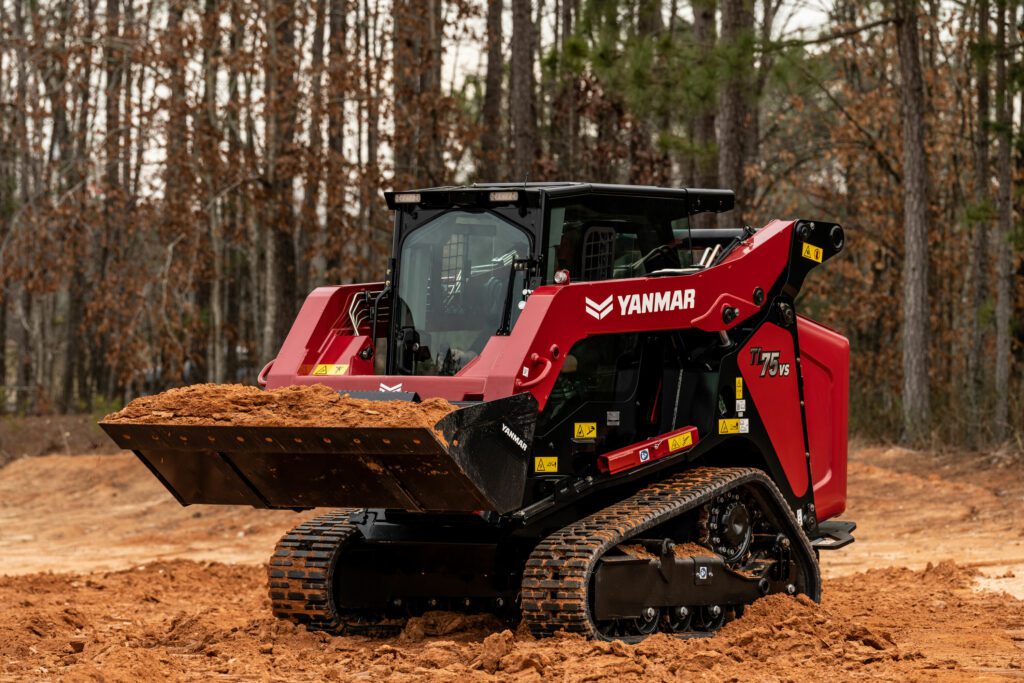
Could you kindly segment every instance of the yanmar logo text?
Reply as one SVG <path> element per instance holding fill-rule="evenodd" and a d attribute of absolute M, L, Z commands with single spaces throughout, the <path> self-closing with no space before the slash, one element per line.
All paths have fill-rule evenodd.
<path fill-rule="evenodd" d="M 680 289 L 661 292 L 650 292 L 624 295 L 620 295 L 614 298 L 617 302 L 620 315 L 632 315 L 686 310 L 695 308 L 695 289 Z M 609 296 L 603 301 L 597 302 L 585 297 L 585 313 L 598 320 L 602 320 L 613 311 L 613 297 Z"/>
<path fill-rule="evenodd" d="M 501 429 L 504 434 L 518 446 L 521 450 L 526 451 L 528 448 L 528 444 L 518 435 L 505 424 L 501 422 Z"/>

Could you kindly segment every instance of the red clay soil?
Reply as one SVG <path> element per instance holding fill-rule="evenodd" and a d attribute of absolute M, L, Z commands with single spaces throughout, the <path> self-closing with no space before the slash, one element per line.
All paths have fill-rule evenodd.
<path fill-rule="evenodd" d="M 207 506 L 179 507 L 133 455 L 24 458 L 0 469 L 0 680 L 133 681 L 137 680 L 410 681 L 582 680 L 647 681 L 1020 681 L 1024 679 L 1024 481 L 1021 468 L 965 467 L 946 479 L 933 454 L 877 449 L 856 450 L 850 470 L 851 518 L 859 521 L 857 544 L 822 556 L 825 579 L 822 605 L 776 595 L 757 602 L 713 639 L 686 641 L 657 634 L 638 645 L 590 642 L 571 635 L 538 640 L 491 617 L 430 613 L 409 622 L 400 636 L 387 640 L 320 635 L 272 618 L 267 597 L 265 561 L 279 535 L 311 514 Z"/>
<path fill-rule="evenodd" d="M 137 398 L 121 410 L 106 416 L 103 422 L 118 423 L 215 426 L 228 425 L 270 427 L 293 426 L 342 427 L 434 427 L 437 422 L 457 407 L 443 399 L 432 398 L 419 403 L 400 401 L 376 401 L 353 398 L 322 385 L 292 386 L 266 391 L 252 386 L 236 385 L 200 384 L 169 390 L 157 395 Z"/>
<path fill-rule="evenodd" d="M 665 681 L 1008 680 L 1024 673 L 1024 653 L 1015 645 L 1021 637 L 1021 603 L 1008 596 L 971 589 L 973 572 L 945 563 L 919 572 L 896 568 L 876 570 L 826 582 L 824 604 L 777 595 L 759 601 L 712 639 L 682 640 L 658 634 L 637 645 L 589 641 L 568 634 L 537 641 L 522 629 L 507 629 L 492 616 L 433 612 L 410 621 L 399 637 L 386 640 L 316 634 L 269 616 L 264 568 L 178 560 L 157 562 L 126 571 L 82 575 L 38 574 L 0 580 L 0 679 L 147 680 L 157 677 L 175 680 L 381 680 L 412 681 L 569 680 Z"/>

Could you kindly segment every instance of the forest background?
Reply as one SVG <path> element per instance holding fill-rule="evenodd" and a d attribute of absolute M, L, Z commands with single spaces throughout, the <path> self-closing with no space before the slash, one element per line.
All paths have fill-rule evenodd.
<path fill-rule="evenodd" d="M 252 383 L 263 364 L 273 357 L 305 294 L 317 285 L 380 279 L 391 245 L 391 216 L 383 203 L 383 190 L 491 180 L 562 180 L 733 188 L 738 208 L 716 219 L 722 225 L 762 225 L 775 216 L 817 218 L 845 225 L 847 251 L 815 274 L 800 303 L 803 310 L 844 332 L 852 343 L 851 431 L 870 438 L 1020 451 L 1024 426 L 1024 233 L 1019 222 L 1024 208 L 1024 4 L 1013 0 L 882 2 L 771 0 L 0 0 L 0 410 L 12 414 L 101 411 L 141 394 L 195 381 Z"/>

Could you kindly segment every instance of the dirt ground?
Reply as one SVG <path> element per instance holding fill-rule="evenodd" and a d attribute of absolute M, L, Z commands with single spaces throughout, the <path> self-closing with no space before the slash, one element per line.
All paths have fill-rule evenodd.
<path fill-rule="evenodd" d="M 263 564 L 279 534 L 304 517 L 294 513 L 206 507 L 181 508 L 130 454 L 21 458 L 0 470 L 0 680 L 45 679 L 80 680 L 199 679 L 322 680 L 492 680 L 496 679 L 621 680 L 1024 680 L 1024 471 L 1007 459 L 925 454 L 893 449 L 859 448 L 850 464 L 850 519 L 858 520 L 857 544 L 822 557 L 826 580 L 822 606 L 779 596 L 761 600 L 714 638 L 685 641 L 657 635 L 636 646 L 588 642 L 570 635 L 540 642 L 521 632 L 506 631 L 490 618 L 431 614 L 409 625 L 400 638 L 384 640 L 312 634 L 270 618 Z"/>
<path fill-rule="evenodd" d="M 0 467 L 18 458 L 58 453 L 69 454 L 115 454 L 121 449 L 97 426 L 97 416 L 85 415 L 64 415 L 17 417 L 8 415 L 0 416 Z"/>

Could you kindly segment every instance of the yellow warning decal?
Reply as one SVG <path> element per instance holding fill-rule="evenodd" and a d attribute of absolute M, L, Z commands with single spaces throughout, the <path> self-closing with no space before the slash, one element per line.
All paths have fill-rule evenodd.
<path fill-rule="evenodd" d="M 668 442 L 669 450 L 673 452 L 693 445 L 692 437 L 692 433 L 688 432 L 669 438 Z"/>
<path fill-rule="evenodd" d="M 720 419 L 718 433 L 723 435 L 734 434 L 744 434 L 749 433 L 749 419 L 743 418 L 730 418 L 728 419 Z"/>
<path fill-rule="evenodd" d="M 558 469 L 558 457 L 535 457 L 535 473 L 557 473 Z"/>
<path fill-rule="evenodd" d="M 735 381 L 735 399 L 743 399 L 743 381 L 742 377 L 737 377 Z"/>
<path fill-rule="evenodd" d="M 739 419 L 719 419 L 719 434 L 739 434 Z"/>
<path fill-rule="evenodd" d="M 821 264 L 823 258 L 823 250 L 819 247 L 817 247 L 808 243 L 804 242 L 802 248 L 802 255 L 803 257 Z"/>
<path fill-rule="evenodd" d="M 342 375 L 346 373 L 349 367 L 349 364 L 317 364 L 314 368 L 312 374 L 314 376 L 319 376 Z"/>
<path fill-rule="evenodd" d="M 597 435 L 597 422 L 581 422 L 579 423 L 574 423 L 574 438 L 581 439 L 595 439 Z"/>

